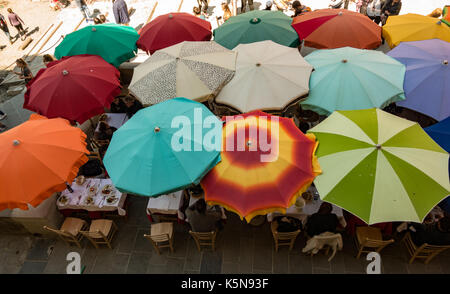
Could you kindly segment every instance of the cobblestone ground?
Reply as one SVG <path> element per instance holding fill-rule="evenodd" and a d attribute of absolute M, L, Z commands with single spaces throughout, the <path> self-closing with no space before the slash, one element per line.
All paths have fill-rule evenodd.
<path fill-rule="evenodd" d="M 287 248 L 281 248 L 277 254 L 273 247 L 273 241 L 268 223 L 258 227 L 254 227 L 243 223 L 234 213 L 228 213 L 228 220 L 223 231 L 219 232 L 216 252 L 206 249 L 202 252 L 198 252 L 194 242 L 188 233 L 187 225 L 175 224 L 174 253 L 170 253 L 168 249 L 162 249 L 161 255 L 157 254 L 148 240 L 142 236 L 149 231 L 150 224 L 145 213 L 147 198 L 132 196 L 128 220 L 114 219 L 120 229 L 113 242 L 113 249 L 104 248 L 96 249 L 88 242 L 84 240 L 82 248 L 67 245 L 59 239 L 42 238 L 26 235 L 0 235 L 0 273 L 65 273 L 67 264 L 66 257 L 68 253 L 74 251 L 80 253 L 84 274 L 119 274 L 146 273 L 150 274 L 163 273 L 171 274 L 180 273 L 192 274 L 203 273 L 284 273 L 299 274 L 332 273 L 365 273 L 368 262 L 364 255 L 359 259 L 355 259 L 356 249 L 351 238 L 344 234 L 344 247 L 331 262 L 327 261 L 328 257 L 322 252 L 315 256 L 308 256 L 300 252 L 306 243 L 304 235 L 298 238 L 291 253 Z M 416 261 L 411 265 L 407 263 L 408 259 L 406 251 L 398 235 L 396 242 L 382 251 L 382 273 L 388 274 L 415 273 L 413 274 L 450 273 L 450 251 L 443 253 L 426 265 L 421 261 Z"/>

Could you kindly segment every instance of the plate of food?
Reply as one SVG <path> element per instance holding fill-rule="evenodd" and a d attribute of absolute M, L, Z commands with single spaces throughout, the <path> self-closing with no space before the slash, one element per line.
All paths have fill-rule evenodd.
<path fill-rule="evenodd" d="M 75 181 L 77 183 L 75 184 L 82 185 L 85 183 L 86 179 L 83 175 L 79 176 L 78 176 Z"/>
<path fill-rule="evenodd" d="M 58 200 L 58 201 L 61 205 L 65 205 L 67 204 L 69 199 L 68 198 L 66 195 L 62 195 Z"/>
<path fill-rule="evenodd" d="M 102 195 L 106 196 L 110 196 L 114 194 L 114 187 L 112 185 L 108 184 L 104 186 L 101 190 Z"/>
<path fill-rule="evenodd" d="M 93 187 L 89 187 L 88 190 L 88 195 L 90 196 L 94 196 L 97 192 L 97 186 L 91 186 Z"/>
<path fill-rule="evenodd" d="M 84 203 L 87 205 L 93 205 L 94 203 L 94 198 L 90 196 L 89 196 L 85 199 Z"/>
<path fill-rule="evenodd" d="M 106 199 L 107 204 L 111 205 L 116 203 L 119 199 L 120 198 L 118 198 L 114 195 L 110 196 Z"/>

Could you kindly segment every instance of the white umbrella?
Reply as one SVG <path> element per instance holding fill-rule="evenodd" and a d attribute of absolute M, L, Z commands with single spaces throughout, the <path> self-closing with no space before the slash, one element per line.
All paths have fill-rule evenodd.
<path fill-rule="evenodd" d="M 186 41 L 161 50 L 159 50 L 149 57 L 146 61 L 135 68 L 132 80 L 129 87 L 130 91 L 144 104 L 155 104 L 176 97 L 183 97 L 202 102 L 210 95 L 214 94 L 226 83 L 232 79 L 235 71 L 236 57 L 236 53 L 212 41 L 202 42 L 194 42 Z"/>
<path fill-rule="evenodd" d="M 284 108 L 298 98 L 308 94 L 309 90 L 309 80 L 313 68 L 309 63 L 305 61 L 296 48 L 286 47 L 269 40 L 247 44 L 241 44 L 232 49 L 238 53 L 236 68 L 236 72 L 232 80 L 225 86 L 222 89 L 214 101 L 220 104 L 224 104 L 232 107 L 242 112 L 247 112 L 255 110 L 279 110 Z"/>

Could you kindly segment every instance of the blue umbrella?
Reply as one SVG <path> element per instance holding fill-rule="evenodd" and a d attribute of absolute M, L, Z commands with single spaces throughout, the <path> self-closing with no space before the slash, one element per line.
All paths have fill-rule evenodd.
<path fill-rule="evenodd" d="M 174 98 L 139 111 L 118 130 L 114 134 L 104 158 L 104 164 L 115 186 L 121 191 L 144 196 L 155 196 L 181 190 L 193 184 L 198 184 L 205 174 L 215 166 L 220 160 L 220 155 L 222 124 L 203 104 L 184 98 Z"/>
<path fill-rule="evenodd" d="M 429 116 L 439 121 L 450 116 L 450 67 L 448 63 L 450 59 L 450 43 L 437 39 L 411 42 L 404 42 L 388 53 L 388 55 L 398 60 L 406 66 L 406 70 L 404 86 L 406 100 L 397 102 L 397 105 L 414 110 Z"/>
<path fill-rule="evenodd" d="M 438 123 L 424 129 L 433 140 L 437 143 L 445 150 L 450 153 L 450 116 Z M 448 197 L 443 202 L 442 200 L 441 205 L 443 209 L 450 213 L 450 197 Z M 449 163 L 449 174 L 450 172 L 450 161 Z"/>

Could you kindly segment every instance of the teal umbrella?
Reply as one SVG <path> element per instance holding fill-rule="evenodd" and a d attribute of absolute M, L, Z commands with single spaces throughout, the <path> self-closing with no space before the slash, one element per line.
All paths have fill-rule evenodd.
<path fill-rule="evenodd" d="M 185 98 L 174 98 L 139 111 L 118 130 L 114 134 L 103 161 L 109 175 L 116 187 L 123 192 L 146 196 L 156 196 L 183 189 L 193 184 L 198 184 L 205 174 L 215 166 L 220 160 L 220 154 L 222 127 L 222 122 L 202 104 Z"/>
<path fill-rule="evenodd" d="M 405 99 L 403 87 L 405 72 L 405 66 L 393 58 L 379 51 L 357 49 L 348 47 L 338 49 L 318 50 L 305 57 L 306 61 L 314 67 L 309 84 L 310 90 L 308 98 L 301 102 L 302 108 L 312 110 L 322 115 L 328 115 L 336 110 L 356 110 L 374 108 L 383 108 L 391 103 Z"/>
<path fill-rule="evenodd" d="M 70 56 L 84 54 L 99 55 L 106 61 L 117 67 L 122 63 L 134 57 L 137 51 L 137 47 L 136 43 L 139 38 L 139 35 L 135 29 L 131 27 L 114 24 L 101 24 L 88 26 L 67 35 L 61 43 L 55 48 L 55 56 L 58 60 L 65 56 Z"/>
<path fill-rule="evenodd" d="M 291 26 L 292 19 L 279 11 L 257 10 L 245 13 L 230 18 L 225 23 L 214 30 L 214 41 L 227 48 L 232 49 L 238 45 L 262 41 L 267 40 L 271 40 L 276 43 L 286 46 L 295 47 L 299 46 L 298 34 L 296 32 Z"/>

